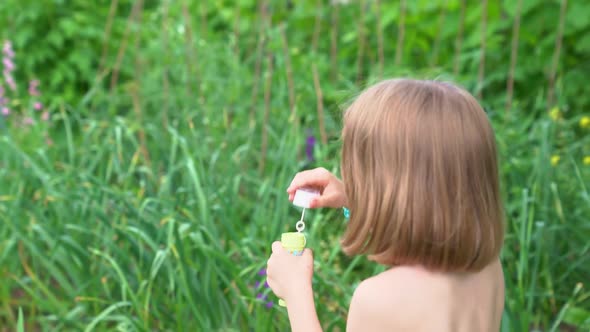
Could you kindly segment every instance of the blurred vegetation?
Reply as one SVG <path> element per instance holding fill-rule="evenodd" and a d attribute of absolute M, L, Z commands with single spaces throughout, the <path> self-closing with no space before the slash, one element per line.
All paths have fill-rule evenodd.
<path fill-rule="evenodd" d="M 286 311 L 264 305 L 275 298 L 259 285 L 271 242 L 293 227 L 299 212 L 289 204 L 284 191 L 295 171 L 321 165 L 338 173 L 340 115 L 343 107 L 362 88 L 384 77 L 406 76 L 452 80 L 474 92 L 494 123 L 500 152 L 502 185 L 508 218 L 506 243 L 502 255 L 506 281 L 506 306 L 501 331 L 582 331 L 590 329 L 590 194 L 590 96 L 585 85 L 590 68 L 590 8 L 583 0 L 449 1 L 306 1 L 4 0 L 0 2 L 0 40 L 13 43 L 16 91 L 2 81 L 8 114 L 0 117 L 0 276 L 0 331 L 22 330 L 33 331 L 270 331 L 288 328 Z M 339 211 L 323 210 L 309 212 L 308 244 L 316 254 L 315 288 L 318 312 L 326 330 L 344 330 L 349 299 L 358 281 L 382 270 L 361 257 L 344 257 L 336 243 L 345 226 Z M 40 80 L 39 95 L 31 94 L 30 80 Z"/>

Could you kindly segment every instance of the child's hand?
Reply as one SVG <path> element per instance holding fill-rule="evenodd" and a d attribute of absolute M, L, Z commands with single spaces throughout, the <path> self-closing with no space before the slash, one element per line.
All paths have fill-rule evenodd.
<path fill-rule="evenodd" d="M 310 208 L 328 207 L 337 208 L 343 207 L 347 205 L 347 199 L 343 183 L 334 175 L 324 168 L 315 168 L 317 169 L 303 171 L 296 174 L 288 188 L 289 200 L 293 201 L 296 189 L 307 187 L 309 187 L 320 189 L 321 195 L 310 202 Z"/>
<path fill-rule="evenodd" d="M 313 269 L 313 256 L 310 249 L 305 249 L 301 256 L 296 256 L 290 253 L 282 247 L 281 242 L 275 241 L 272 245 L 272 253 L 267 263 L 267 283 L 277 297 L 281 298 L 288 303 L 290 298 L 307 287 L 311 288 Z"/>

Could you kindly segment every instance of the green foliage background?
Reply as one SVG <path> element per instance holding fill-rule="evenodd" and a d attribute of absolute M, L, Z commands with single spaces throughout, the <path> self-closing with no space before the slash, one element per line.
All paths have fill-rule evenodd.
<path fill-rule="evenodd" d="M 407 76 L 453 80 L 479 96 L 495 127 L 500 152 L 502 184 L 508 219 L 506 243 L 502 255 L 506 280 L 506 306 L 501 331 L 590 329 L 590 193 L 590 129 L 585 124 L 590 102 L 586 79 L 590 71 L 590 7 L 583 1 L 528 0 L 475 2 L 469 1 L 267 1 L 265 7 L 258 1 L 3 0 L 0 4 L 0 38 L 13 41 L 19 91 L 10 95 L 13 114 L 0 118 L 0 309 L 0 329 L 36 331 L 261 331 L 284 330 L 289 326 L 285 311 L 277 307 L 267 309 L 254 286 L 269 254 L 269 244 L 295 225 L 299 212 L 289 204 L 284 190 L 297 170 L 321 165 L 338 173 L 340 115 L 343 106 L 364 87 L 384 77 Z M 382 270 L 361 257 L 349 258 L 340 253 L 338 239 L 345 226 L 339 212 L 325 209 L 309 212 L 308 244 L 316 254 L 315 288 L 318 312 L 326 330 L 344 330 L 349 299 L 358 281 Z M 51 120 L 44 123 L 32 109 L 26 82 L 39 77 L 45 109 L 51 112 Z M 518 54 L 514 75 L 514 96 L 510 107 L 506 108 L 511 52 Z M 307 134 L 318 137 L 312 162 L 304 154 Z M 512 33 L 517 16 L 520 20 L 518 46 L 512 49 Z M 35 125 L 23 126 L 20 120 L 27 115 L 35 118 Z M 321 90 L 323 115 L 318 113 L 318 86 Z M 485 57 L 482 80 L 478 80 L 483 53 Z"/>

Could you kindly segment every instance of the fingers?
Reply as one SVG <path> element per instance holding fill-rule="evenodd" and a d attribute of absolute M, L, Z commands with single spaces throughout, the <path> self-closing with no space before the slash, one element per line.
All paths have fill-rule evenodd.
<path fill-rule="evenodd" d="M 274 281 L 269 277 L 267 277 L 266 280 L 266 282 L 273 292 L 276 288 L 275 287 Z"/>
<path fill-rule="evenodd" d="M 281 251 L 279 250 L 283 250 L 283 249 L 282 245 L 280 241 L 274 241 L 272 245 L 272 253 L 277 253 Z"/>
<path fill-rule="evenodd" d="M 315 198 L 310 202 L 310 208 L 330 207 L 334 208 L 338 208 L 343 206 L 342 198 L 340 193 L 326 190 L 323 195 Z"/>
<path fill-rule="evenodd" d="M 321 207 L 322 202 L 323 201 L 319 199 L 321 198 L 316 198 L 312 200 L 311 200 L 309 204 L 309 207 L 312 208 L 316 208 Z"/>
<path fill-rule="evenodd" d="M 326 207 L 330 207 L 333 204 L 334 196 L 335 195 L 327 193 L 323 195 L 318 197 L 317 197 L 310 202 L 310 208 Z"/>
<path fill-rule="evenodd" d="M 332 174 L 324 168 L 315 168 L 317 169 L 308 170 L 297 173 L 288 187 L 287 191 L 289 195 L 291 201 L 292 197 L 297 189 L 304 187 L 318 187 L 323 189 L 329 182 Z"/>
<path fill-rule="evenodd" d="M 302 257 L 309 258 L 313 260 L 313 253 L 311 249 L 307 248 L 305 249 L 304 250 L 304 251 L 302 255 Z"/>

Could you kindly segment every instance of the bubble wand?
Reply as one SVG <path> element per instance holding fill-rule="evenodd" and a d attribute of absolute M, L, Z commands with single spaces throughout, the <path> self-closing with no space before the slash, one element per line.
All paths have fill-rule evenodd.
<path fill-rule="evenodd" d="M 305 247 L 306 241 L 305 235 L 303 233 L 305 226 L 304 217 L 306 208 L 309 208 L 311 200 L 320 195 L 319 191 L 307 188 L 296 190 L 293 204 L 303 208 L 301 218 L 296 224 L 296 228 L 297 232 L 290 232 L 282 233 L 281 238 L 281 245 L 290 253 L 297 256 L 302 256 Z M 280 298 L 278 305 L 286 307 L 286 302 Z"/>

